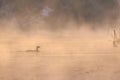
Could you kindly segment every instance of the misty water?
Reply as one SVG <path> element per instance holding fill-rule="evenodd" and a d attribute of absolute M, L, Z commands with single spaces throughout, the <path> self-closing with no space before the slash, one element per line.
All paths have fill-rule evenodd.
<path fill-rule="evenodd" d="M 120 33 L 119 29 L 120 18 L 119 20 L 120 12 L 120 0 L 0 0 L 0 80 L 119 80 L 120 78 L 120 47 L 113 47 L 113 33 L 112 33 L 115 28 Z M 40 46 L 40 52 L 25 52 L 31 50 L 35 50 L 36 46 Z"/>
<path fill-rule="evenodd" d="M 120 78 L 120 68 L 119 70 L 120 64 L 120 58 L 119 54 L 120 52 L 119 47 L 113 47 L 112 40 L 108 35 L 100 32 L 100 34 L 96 32 L 96 34 L 91 33 L 84 34 L 83 36 L 75 32 L 73 33 L 74 32 L 70 33 L 62 33 L 65 35 L 53 34 L 46 34 L 38 35 L 33 37 L 33 35 L 28 37 L 23 36 L 19 38 L 14 37 L 12 38 L 16 38 L 15 41 L 8 39 L 1 40 L 1 44 L 0 49 L 1 47 L 0 62 L 0 80 L 115 80 Z M 27 52 L 24 50 L 34 49 L 37 45 L 41 46 L 40 51 L 41 52 Z"/>

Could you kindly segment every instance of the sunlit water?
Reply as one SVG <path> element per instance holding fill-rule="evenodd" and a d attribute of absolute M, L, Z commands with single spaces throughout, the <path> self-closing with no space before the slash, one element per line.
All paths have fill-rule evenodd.
<path fill-rule="evenodd" d="M 26 39 L 20 42 L 19 41 L 13 42 L 10 41 L 2 42 L 1 43 L 2 46 L 0 46 L 1 50 L 0 57 L 0 80 L 118 80 L 120 77 L 120 52 L 119 47 L 115 48 L 112 44 L 112 41 L 102 36 L 98 36 L 97 38 L 92 38 L 89 36 L 82 38 L 77 37 L 79 36 L 70 37 L 72 36 L 68 37 L 59 37 L 45 38 L 47 37 L 36 39 L 38 38 L 32 39 Z M 25 52 L 26 49 L 34 49 L 33 46 L 35 47 L 36 44 L 41 46 L 40 51 L 41 52 Z M 6 43 L 8 45 L 2 45 Z M 36 42 L 38 43 L 33 43 Z"/>

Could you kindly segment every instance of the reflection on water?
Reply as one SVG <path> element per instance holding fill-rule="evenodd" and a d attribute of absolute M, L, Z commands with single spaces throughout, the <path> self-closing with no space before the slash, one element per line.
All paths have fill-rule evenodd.
<path fill-rule="evenodd" d="M 120 68 L 120 62 L 119 64 L 120 59 L 119 54 L 103 54 L 105 55 L 97 54 L 82 54 L 75 56 L 77 55 L 67 55 L 63 56 L 57 55 L 44 55 L 41 53 L 37 54 L 33 53 L 21 52 L 15 52 L 13 53 L 9 53 L 9 59 L 5 61 L 4 60 L 6 59 L 1 59 L 0 68 L 0 80 L 98 80 L 96 79 L 103 80 L 118 80 L 120 77 L 120 71 L 119 66 Z M 8 54 L 7 52 L 6 54 Z"/>

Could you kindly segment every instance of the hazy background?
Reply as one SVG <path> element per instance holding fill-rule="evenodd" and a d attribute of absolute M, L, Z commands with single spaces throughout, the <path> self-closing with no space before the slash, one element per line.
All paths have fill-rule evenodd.
<path fill-rule="evenodd" d="M 119 17 L 120 17 L 119 13 L 120 1 L 118 0 L 0 0 L 0 80 L 58 80 L 97 80 L 116 80 L 120 78 L 120 68 L 119 70 L 120 65 L 119 63 L 120 59 L 119 54 L 120 52 L 119 47 L 113 47 L 112 40 L 113 42 L 113 30 L 115 27 L 119 28 Z M 37 55 L 36 52 L 24 52 L 27 50 L 34 50 L 37 45 L 41 46 L 40 51 Z"/>
<path fill-rule="evenodd" d="M 52 1 L 46 0 L 35 0 L 37 1 L 31 0 L 0 0 L 0 15 L 1 23 L 7 22 L 9 25 L 12 21 L 15 25 L 15 28 L 19 29 L 26 32 L 31 30 L 32 29 L 36 28 L 41 29 L 45 29 L 54 30 L 63 29 L 67 28 L 68 29 L 72 26 L 70 26 L 71 24 L 75 25 L 71 27 L 78 29 L 77 28 L 83 27 L 84 23 L 85 25 L 89 25 L 89 27 L 93 28 L 93 29 L 98 27 L 102 28 L 106 26 L 107 25 L 111 26 L 110 27 L 119 20 L 119 1 L 117 0 L 75 0 L 77 1 L 71 0 L 50 0 Z M 10 28 L 10 26 L 6 27 L 9 28 Z M 3 26 L 0 27 L 3 28 Z M 69 24 L 69 27 L 68 25 Z"/>
<path fill-rule="evenodd" d="M 71 0 L 50 0 L 52 1 L 46 0 L 35 0 L 37 1 L 31 0 L 0 0 L 0 32 L 1 41 L 0 39 L 2 45 L 0 46 L 6 46 L 5 48 L 12 50 L 15 48 L 19 49 L 23 47 L 35 46 L 38 45 L 46 44 L 45 49 L 47 48 L 48 44 L 46 43 L 50 42 L 49 44 L 51 45 L 56 44 L 64 44 L 61 41 L 65 43 L 70 41 L 71 42 L 67 44 L 74 44 L 74 41 L 75 43 L 77 38 L 79 42 L 83 40 L 91 43 L 92 42 L 90 41 L 95 42 L 96 39 L 104 41 L 105 38 L 108 42 L 112 42 L 112 37 L 113 39 L 112 32 L 113 28 L 117 26 L 118 28 L 119 26 L 119 1 L 117 0 L 75 0 L 77 1 Z M 66 45 L 62 45 L 63 48 Z M 56 46 L 59 47 L 60 45 Z M 13 48 L 13 49 L 10 48 L 14 47 Z"/>

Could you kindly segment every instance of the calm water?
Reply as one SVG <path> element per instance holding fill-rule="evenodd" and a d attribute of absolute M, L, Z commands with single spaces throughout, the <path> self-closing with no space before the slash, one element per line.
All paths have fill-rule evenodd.
<path fill-rule="evenodd" d="M 4 57 L 0 62 L 0 80 L 116 80 L 120 78 L 120 56 L 117 52 L 113 54 L 112 52 L 112 55 L 109 51 L 103 52 L 107 54 L 95 54 L 96 52 L 88 54 L 73 54 L 61 55 L 56 53 L 47 55 L 46 54 L 41 52 L 36 54 L 37 53 L 20 52 L 16 52 L 10 53 L 9 52 L 9 56 Z M 6 53 L 7 55 L 8 55 L 8 53 Z"/>

